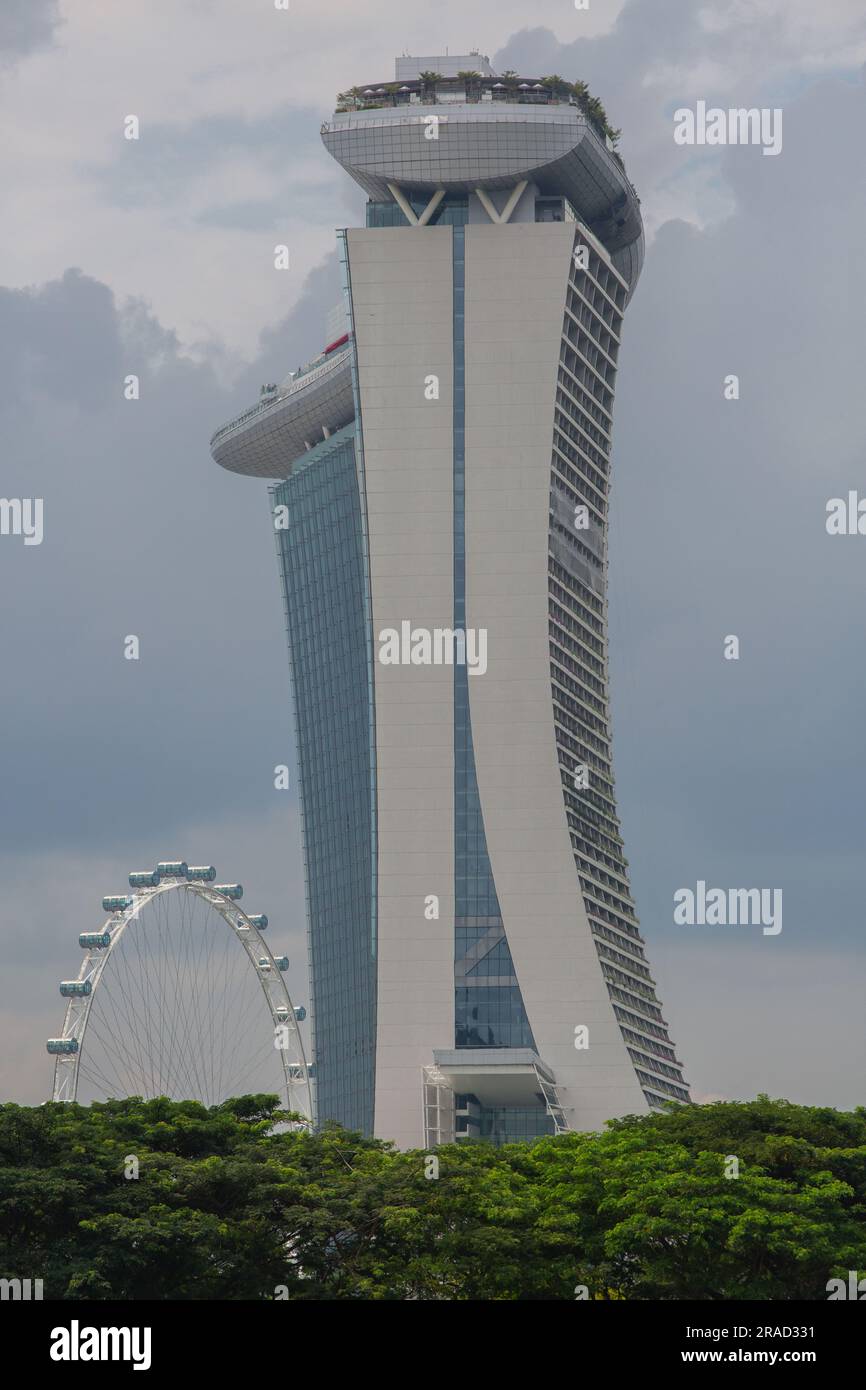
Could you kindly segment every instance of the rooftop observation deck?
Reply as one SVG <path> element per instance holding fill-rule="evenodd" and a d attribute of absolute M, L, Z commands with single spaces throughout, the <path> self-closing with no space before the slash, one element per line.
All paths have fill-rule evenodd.
<path fill-rule="evenodd" d="M 259 401 L 216 431 L 210 442 L 211 455 L 222 467 L 249 476 L 279 478 L 286 477 L 289 462 L 300 457 L 322 439 L 350 422 L 354 417 L 351 371 L 351 348 L 345 335 L 303 369 L 277 387 L 265 388 Z"/>
<path fill-rule="evenodd" d="M 639 199 L 615 147 L 619 133 L 611 128 L 601 104 L 586 94 L 584 86 L 551 79 L 478 77 L 429 80 L 422 78 L 397 84 L 357 87 L 339 97 L 334 115 L 320 127 L 325 148 L 374 201 L 394 201 L 396 188 L 404 194 L 463 193 L 512 188 L 523 181 L 534 184 L 543 196 L 564 196 L 613 257 L 632 245 L 637 249 L 618 267 L 633 285 L 641 268 L 643 231 Z"/>

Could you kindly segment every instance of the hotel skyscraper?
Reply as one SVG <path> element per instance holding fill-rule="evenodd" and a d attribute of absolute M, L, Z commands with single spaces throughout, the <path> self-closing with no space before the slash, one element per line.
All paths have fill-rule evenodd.
<path fill-rule="evenodd" d="M 643 263 L 643 232 L 638 198 L 592 104 L 548 79 L 498 77 L 479 55 L 397 59 L 396 83 L 353 87 L 321 130 L 326 149 L 367 194 L 366 227 L 338 232 L 346 319 L 322 355 L 214 434 L 212 456 L 226 469 L 270 480 L 292 668 L 306 877 L 316 1115 L 410 1147 L 475 1137 L 500 1142 L 570 1129 L 595 1129 L 614 1117 L 689 1098 L 650 972 L 630 890 L 611 769 L 606 587 L 612 412 L 622 320 Z M 384 660 L 389 633 L 402 644 L 396 661 Z"/>

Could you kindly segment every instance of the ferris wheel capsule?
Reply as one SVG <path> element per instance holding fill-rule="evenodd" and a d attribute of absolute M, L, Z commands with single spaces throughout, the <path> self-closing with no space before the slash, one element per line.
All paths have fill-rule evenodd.
<path fill-rule="evenodd" d="M 162 878 L 179 878 L 183 879 L 187 878 L 188 872 L 188 867 L 185 861 L 165 861 L 157 864 L 156 869 L 156 873 Z"/>
<path fill-rule="evenodd" d="M 49 1054 L 54 1055 L 68 1055 L 78 1053 L 79 1047 L 78 1040 L 74 1038 L 47 1039 L 46 1047 Z"/>
<path fill-rule="evenodd" d="M 216 870 L 214 866 L 211 865 L 207 866 L 189 866 L 187 869 L 187 877 L 190 882 L 213 882 L 216 877 Z"/>
<path fill-rule="evenodd" d="M 266 930 L 268 923 L 268 917 L 264 914 L 257 914 L 253 915 L 247 914 L 247 922 L 260 931 Z M 242 919 L 238 919 L 238 925 L 240 925 Z"/>
<path fill-rule="evenodd" d="M 158 887 L 161 880 L 160 873 L 156 870 L 150 871 L 136 871 L 129 874 L 128 879 L 130 887 Z"/>
<path fill-rule="evenodd" d="M 102 902 L 103 911 L 111 913 L 115 913 L 124 911 L 133 905 L 134 901 L 133 897 L 126 895 L 111 895 L 103 897 Z"/>
<path fill-rule="evenodd" d="M 92 991 L 92 982 L 88 979 L 84 980 L 69 980 L 61 982 L 59 988 L 60 994 L 65 997 L 87 997 Z"/>
<path fill-rule="evenodd" d="M 80 933 L 78 939 L 80 947 L 88 949 L 103 949 L 109 947 L 111 943 L 111 934 L 106 931 L 97 933 Z"/>
<path fill-rule="evenodd" d="M 239 900 L 243 895 L 243 887 L 239 884 L 213 884 L 214 891 L 221 893 L 224 896 L 233 900 Z"/>
<path fill-rule="evenodd" d="M 282 972 L 288 971 L 289 967 L 289 958 L 284 955 L 282 956 L 274 957 L 274 962 L 279 970 Z"/>

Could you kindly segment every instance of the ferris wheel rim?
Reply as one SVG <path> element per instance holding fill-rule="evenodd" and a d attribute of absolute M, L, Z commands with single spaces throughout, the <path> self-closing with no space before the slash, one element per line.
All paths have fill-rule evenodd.
<path fill-rule="evenodd" d="M 102 932 L 110 937 L 108 945 L 100 948 L 85 947 L 76 982 L 91 981 L 91 989 L 86 995 L 69 997 L 59 1040 L 77 1040 L 75 1052 L 56 1055 L 52 1099 L 55 1103 L 76 1102 L 80 1068 L 89 1018 L 99 983 L 112 953 L 146 906 L 162 894 L 185 889 L 212 907 L 230 929 L 244 950 L 257 977 L 275 1026 L 284 1026 L 290 1029 L 298 1063 L 289 1062 L 289 1048 L 275 1048 L 281 1053 L 286 1101 L 289 1110 L 298 1113 L 293 1101 L 293 1092 L 302 1087 L 305 1106 L 304 1123 L 311 1128 L 313 1121 L 313 1105 L 310 1072 L 295 1012 L 282 971 L 261 932 L 237 901 L 222 892 L 210 882 L 194 881 L 181 877 L 168 877 L 154 885 L 130 892 L 131 904 L 120 913 L 110 913 Z M 269 992 L 269 986 L 282 995 L 281 1007 L 286 1011 L 286 1018 L 278 1017 Z M 292 1067 L 299 1064 L 302 1072 L 301 1080 L 291 1075 Z M 264 955 L 269 963 L 266 971 L 259 965 L 257 955 Z M 242 920 L 243 936 L 238 925 L 239 916 Z"/>

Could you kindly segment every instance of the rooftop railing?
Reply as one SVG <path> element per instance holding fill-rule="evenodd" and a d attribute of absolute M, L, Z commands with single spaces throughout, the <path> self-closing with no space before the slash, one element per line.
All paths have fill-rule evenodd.
<path fill-rule="evenodd" d="M 335 115 L 416 105 L 445 107 L 460 104 L 490 104 L 562 106 L 574 108 L 595 129 L 613 151 L 619 135 L 610 125 L 602 103 L 594 98 L 583 83 L 571 83 L 559 77 L 543 79 L 519 78 L 511 73 L 500 80 L 465 73 L 458 78 L 442 78 L 430 73 L 408 83 L 361 87 L 357 86 L 338 94 Z"/>
<path fill-rule="evenodd" d="M 453 88 L 439 92 L 434 90 L 392 94 L 385 92 L 360 97 L 339 99 L 335 109 L 336 113 L 419 104 L 436 105 L 471 104 L 488 102 L 502 102 L 522 104 L 569 105 L 579 109 L 579 104 L 574 98 L 552 94 L 546 90 L 540 91 L 533 90 L 519 91 L 506 89 L 499 91 L 489 88 L 476 92 L 470 90 L 462 91 Z"/>
<path fill-rule="evenodd" d="M 273 391 L 261 398 L 257 403 L 229 421 L 215 432 L 210 441 L 211 447 L 227 435 L 243 427 L 251 420 L 273 406 L 286 400 L 302 385 L 307 386 L 344 361 L 351 348 L 347 347 L 342 351 L 333 353 L 322 361 L 317 359 L 304 368 L 299 369 L 290 382 L 281 390 Z"/>

